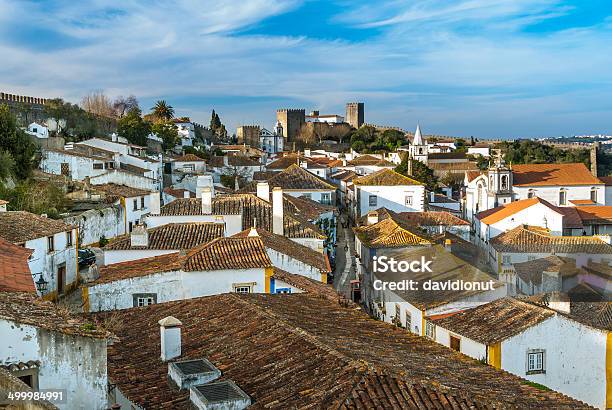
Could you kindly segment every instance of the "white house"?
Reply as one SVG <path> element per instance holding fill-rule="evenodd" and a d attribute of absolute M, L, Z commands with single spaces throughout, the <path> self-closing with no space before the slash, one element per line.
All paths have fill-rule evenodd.
<path fill-rule="evenodd" d="M 45 139 L 49 137 L 49 129 L 44 125 L 34 122 L 29 125 L 27 129 L 27 133 L 41 139 Z"/>
<path fill-rule="evenodd" d="M 283 236 L 272 233 L 260 228 L 251 228 L 233 236 L 235 238 L 240 238 L 257 237 L 261 239 L 265 247 L 273 266 L 286 271 L 318 281 L 318 282 L 327 283 L 327 276 L 331 271 L 329 260 L 325 252 L 318 251 L 289 239 Z"/>
<path fill-rule="evenodd" d="M 612 328 L 609 318 L 605 321 L 604 316 L 610 309 L 610 303 L 573 302 L 546 300 L 546 305 L 536 304 L 529 301 L 512 298 L 504 298 L 454 315 L 427 322 L 431 330 L 427 336 L 446 346 L 496 367 L 584 402 L 601 409 L 612 407 L 611 382 L 609 378 L 609 365 L 612 353 L 609 348 Z"/>
<path fill-rule="evenodd" d="M 247 181 L 252 181 L 254 173 L 262 170 L 262 164 L 255 160 L 245 155 L 228 155 L 221 156 L 215 156 L 210 159 L 209 163 L 211 170 L 219 179 L 221 175 L 237 176 Z"/>
<path fill-rule="evenodd" d="M 260 132 L 260 146 L 262 150 L 269 154 L 276 154 L 284 151 L 284 141 L 282 124 L 278 120 L 275 127 L 275 132 L 270 131 L 263 127 Z"/>
<path fill-rule="evenodd" d="M 108 200 L 112 201 L 113 204 L 121 206 L 123 210 L 124 219 L 123 224 L 125 233 L 131 232 L 134 226 L 138 225 L 148 213 L 159 214 L 160 204 L 160 193 L 116 184 L 105 184 L 103 185 L 96 185 L 93 187 L 97 190 L 105 193 Z"/>
<path fill-rule="evenodd" d="M 481 144 L 476 144 L 472 146 L 468 146 L 467 149 L 467 154 L 470 155 L 479 156 L 477 155 L 482 156 L 486 158 L 490 157 L 490 149 L 491 151 L 489 144 L 483 143 Z"/>
<path fill-rule="evenodd" d="M 125 219 L 124 212 L 124 208 L 118 204 L 106 204 L 89 209 L 72 211 L 67 216 L 63 216 L 64 222 L 78 229 L 78 243 L 80 247 L 93 245 L 99 243 L 102 238 L 109 240 L 121 235 L 125 235 L 125 227 L 124 223 Z"/>
<path fill-rule="evenodd" d="M 514 201 L 498 207 L 483 211 L 477 214 L 475 220 L 475 230 L 479 239 L 483 245 L 488 243 L 491 239 L 507 231 L 523 225 L 535 226 L 545 228 L 549 230 L 550 234 L 559 236 L 563 235 L 564 223 L 563 225 L 564 215 L 557 208 L 541 198 L 536 197 L 532 198 Z"/>
<path fill-rule="evenodd" d="M 183 173 L 190 173 L 201 174 L 206 171 L 206 165 L 205 160 L 201 158 L 194 154 L 186 154 L 179 157 L 172 159 L 171 166 L 172 172 L 179 171 Z"/>
<path fill-rule="evenodd" d="M 396 167 L 395 163 L 388 161 L 381 157 L 370 154 L 366 154 L 357 157 L 352 160 L 347 162 L 344 166 L 338 167 L 347 170 L 351 170 L 360 175 L 369 175 L 384 169 L 392 170 Z"/>
<path fill-rule="evenodd" d="M 353 180 L 354 188 L 353 186 L 355 202 L 352 205 L 352 211 L 355 218 L 361 217 L 373 210 L 383 207 L 396 212 L 421 212 L 424 210 L 425 188 L 423 184 L 411 178 L 402 175 L 390 169 L 384 169 L 372 174 L 358 178 Z"/>
<path fill-rule="evenodd" d="M 38 294 L 48 299 L 55 299 L 78 286 L 77 235 L 76 229 L 60 220 L 55 220 L 23 211 L 0 212 L 0 236 L 11 243 L 34 250 L 28 262 L 35 283 L 42 283 L 37 288 Z"/>
<path fill-rule="evenodd" d="M 73 180 L 82 181 L 86 178 L 101 175 L 119 166 L 112 152 L 96 149 L 85 149 L 73 148 L 66 150 L 59 150 L 47 149 L 43 150 L 40 165 L 41 170 L 47 173 L 66 176 Z"/>
<path fill-rule="evenodd" d="M 225 230 L 225 225 L 220 223 L 193 223 L 171 223 L 148 229 L 141 225 L 136 225 L 130 234 L 117 238 L 104 247 L 104 264 L 107 265 L 147 258 L 187 250 L 224 236 Z"/>
<path fill-rule="evenodd" d="M 417 261 L 422 264 L 429 262 L 428 266 L 431 272 L 423 271 L 402 272 L 398 269 L 384 269 L 383 265 L 376 269 L 370 268 L 365 270 L 361 280 L 362 298 L 374 316 L 381 320 L 401 326 L 413 333 L 426 336 L 426 318 L 430 316 L 450 314 L 483 304 L 506 296 L 506 286 L 469 263 L 463 260 L 441 245 L 404 248 L 389 248 L 377 253 L 378 261 L 383 256 L 400 261 Z M 455 282 L 456 290 L 436 288 L 435 282 L 441 286 Z M 384 282 L 400 284 L 407 287 L 396 289 L 382 286 Z M 412 290 L 409 281 L 413 280 Z M 469 282 L 469 287 L 462 285 Z"/>
<path fill-rule="evenodd" d="M 230 292 L 245 293 L 270 293 L 270 280 L 273 275 L 273 266 L 260 237 L 246 237 L 244 238 L 218 238 L 185 253 L 173 253 L 108 265 L 100 269 L 100 277 L 83 289 L 83 299 L 85 303 L 84 311 L 101 311 L 143 306 L 151 304 Z"/>
<path fill-rule="evenodd" d="M 177 119 L 173 119 L 179 135 L 180 141 L 179 145 L 183 147 L 188 146 L 194 146 L 193 142 L 195 138 L 195 127 L 193 123 L 187 118 L 181 118 Z"/>
<path fill-rule="evenodd" d="M 97 329 L 94 324 L 72 314 L 52 303 L 39 301 L 35 296 L 26 293 L 0 292 L 0 333 L 2 337 L 0 345 L 0 367 L 6 370 L 20 379 L 34 391 L 63 390 L 63 401 L 55 403 L 58 409 L 81 409 L 104 410 L 108 408 L 107 393 L 108 388 L 107 365 L 107 339 L 111 336 L 105 331 Z M 41 408 L 26 406 L 22 408 Z"/>

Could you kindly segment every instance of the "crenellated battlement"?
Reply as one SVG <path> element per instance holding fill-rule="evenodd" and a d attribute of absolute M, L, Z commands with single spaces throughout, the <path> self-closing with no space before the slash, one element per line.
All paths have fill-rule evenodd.
<path fill-rule="evenodd" d="M 2 92 L 0 92 L 0 102 L 22 103 L 29 104 L 34 104 L 43 105 L 47 103 L 48 99 L 44 98 L 35 97 L 13 94 Z"/>
<path fill-rule="evenodd" d="M 281 109 L 277 109 L 277 113 L 285 113 L 283 112 L 289 113 L 304 114 L 305 116 L 305 109 L 296 109 L 285 108 Z"/>

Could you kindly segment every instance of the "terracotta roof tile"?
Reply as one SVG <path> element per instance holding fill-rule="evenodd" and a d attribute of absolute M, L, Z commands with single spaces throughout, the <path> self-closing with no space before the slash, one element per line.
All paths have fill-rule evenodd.
<path fill-rule="evenodd" d="M 108 332 L 101 330 L 93 329 L 91 331 L 89 326 L 85 326 L 88 322 L 81 317 L 74 314 L 64 307 L 59 306 L 51 302 L 40 299 L 36 295 L 22 292 L 0 292 L 0 318 L 15 322 L 20 324 L 29 325 L 66 334 L 80 336 L 96 338 L 106 338 L 111 336 Z"/>
<path fill-rule="evenodd" d="M 146 276 L 157 273 L 177 271 L 181 269 L 182 265 L 182 260 L 177 253 L 166 254 L 157 256 L 129 261 L 106 265 L 99 268 L 100 276 L 91 284 L 101 284 L 131 278 Z"/>
<path fill-rule="evenodd" d="M 357 227 L 353 229 L 356 235 L 363 244 L 370 248 L 379 248 L 402 247 L 420 245 L 431 245 L 432 242 L 421 233 L 414 233 L 418 231 L 416 226 L 407 224 L 393 218 L 389 217 L 374 224 Z"/>
<path fill-rule="evenodd" d="M 189 249 L 210 241 L 217 238 L 224 236 L 224 224 L 216 223 L 172 223 L 149 229 L 148 230 L 148 246 L 131 246 L 131 239 L 130 235 L 126 235 L 119 237 L 103 248 L 106 250 L 132 250 L 143 249 L 172 250 Z"/>
<path fill-rule="evenodd" d="M 576 253 L 597 254 L 612 254 L 612 246 L 598 238 L 594 237 L 578 236 L 553 236 L 549 232 L 542 228 L 521 225 L 513 229 L 503 233 L 494 238 L 490 242 L 491 246 L 496 250 L 503 253 L 565 253 L 572 254 Z"/>
<path fill-rule="evenodd" d="M 577 206 L 575 208 L 578 214 L 580 219 L 584 223 L 592 223 L 596 222 L 603 223 L 612 223 L 612 206 Z"/>
<path fill-rule="evenodd" d="M 605 176 L 603 177 L 599 177 L 600 180 L 607 186 L 611 186 L 612 184 L 612 176 Z"/>
<path fill-rule="evenodd" d="M 389 186 L 423 185 L 422 183 L 409 177 L 403 175 L 393 170 L 385 168 L 368 175 L 357 178 L 352 181 L 356 185 L 366 185 Z"/>
<path fill-rule="evenodd" d="M 322 204 L 319 202 L 303 196 L 297 197 L 288 194 L 284 194 L 284 205 L 285 209 L 294 214 L 299 214 L 309 220 L 315 220 L 319 218 L 321 214 L 325 213 L 332 212 L 336 209 L 334 206 Z"/>
<path fill-rule="evenodd" d="M 481 171 L 471 170 L 465 172 L 467 179 L 468 182 L 470 182 L 482 174 Z"/>
<path fill-rule="evenodd" d="M 23 292 L 35 293 L 34 281 L 28 263 L 28 259 L 31 255 L 33 251 L 13 244 L 1 238 L 0 239 L 0 291 Z"/>
<path fill-rule="evenodd" d="M 367 154 L 358 157 L 352 160 L 347 162 L 347 166 L 372 166 L 387 167 L 391 167 L 395 168 L 396 165 L 386 160 Z"/>
<path fill-rule="evenodd" d="M 212 215 L 242 215 L 242 224 L 244 228 L 253 226 L 254 220 L 257 226 L 268 230 L 272 230 L 272 205 L 268 202 L 251 193 L 235 193 L 237 194 L 216 195 L 212 201 Z M 309 238 L 326 239 L 325 235 L 315 226 L 299 215 L 284 212 L 284 235 L 291 238 Z M 201 198 L 179 198 L 161 207 L 160 215 L 164 216 L 187 215 L 202 215 Z"/>
<path fill-rule="evenodd" d="M 118 319 L 120 339 L 108 347 L 108 378 L 129 400 L 140 407 L 186 409 L 191 406 L 188 391 L 179 391 L 168 384 L 168 364 L 159 360 L 159 320 L 171 315 L 182 322 L 182 359 L 208 358 L 222 373 L 222 378 L 231 379 L 253 399 L 253 408 L 285 409 L 290 408 L 419 408 L 423 409 L 458 408 L 550 408 L 563 409 L 588 408 L 585 404 L 555 392 L 541 390 L 527 385 L 523 379 L 478 362 L 427 339 L 372 319 L 366 314 L 354 309 L 347 309 L 328 299 L 303 293 L 290 295 L 228 294 L 159 304 L 113 312 Z M 111 313 L 105 313 L 94 316 L 101 321 Z"/>
<path fill-rule="evenodd" d="M 57 233 L 71 231 L 72 227 L 60 220 L 56 220 L 34 214 L 24 211 L 9 211 L 5 212 L 0 212 L 0 236 L 10 242 L 18 244 L 31 240 L 56 234 Z"/>
<path fill-rule="evenodd" d="M 112 196 L 128 198 L 140 196 L 145 196 L 151 193 L 151 191 L 143 189 L 130 187 L 124 185 L 120 185 L 112 183 L 108 183 L 110 184 L 94 185 L 92 187 L 93 189 L 104 192 Z"/>
<path fill-rule="evenodd" d="M 550 186 L 593 185 L 599 185 L 603 184 L 598 178 L 594 177 L 583 163 L 571 163 L 569 164 L 524 164 L 512 166 L 513 181 L 513 185 L 518 186 Z"/>
<path fill-rule="evenodd" d="M 318 252 L 308 247 L 291 240 L 283 236 L 274 234 L 266 230 L 259 228 L 250 228 L 234 235 L 233 238 L 238 238 L 259 237 L 263 242 L 266 248 L 270 248 L 274 250 L 318 269 L 322 272 L 329 272 L 331 271 L 327 257 L 324 253 Z M 257 236 L 254 236 L 256 232 Z"/>
<path fill-rule="evenodd" d="M 276 173 L 267 181 L 271 189 L 275 187 L 280 187 L 284 190 L 292 190 L 296 191 L 303 190 L 316 190 L 335 191 L 336 187 L 325 180 L 297 165 L 293 164 L 284 170 Z M 239 192 L 256 192 L 256 182 L 251 182 L 241 189 Z"/>
<path fill-rule="evenodd" d="M 187 190 L 187 189 L 180 188 L 174 189 L 176 188 L 166 187 L 168 188 L 164 188 L 163 192 L 175 198 L 184 198 L 185 191 L 186 192 L 188 192 L 190 198 L 195 198 L 195 192 Z"/>
<path fill-rule="evenodd" d="M 531 327 L 553 316 L 554 312 L 513 298 L 507 297 L 441 319 L 435 320 L 435 324 L 443 328 L 459 334 L 480 343 L 490 345 L 507 339 L 518 334 Z"/>
<path fill-rule="evenodd" d="M 205 160 L 192 153 L 190 153 L 174 158 L 173 159 L 174 162 L 201 162 L 205 161 Z"/>
<path fill-rule="evenodd" d="M 237 167 L 258 167 L 263 165 L 259 162 L 254 160 L 247 156 L 243 155 L 226 155 L 228 163 L 228 166 Z M 211 167 L 220 168 L 225 167 L 224 156 L 215 156 L 210 159 L 209 163 Z"/>
<path fill-rule="evenodd" d="M 537 197 L 514 201 L 479 213 L 475 216 L 483 223 L 489 225 L 496 223 L 515 214 L 539 203 L 540 204 L 544 205 L 555 212 L 559 213 L 556 207 L 548 202 Z"/>
<path fill-rule="evenodd" d="M 406 222 L 421 226 L 464 226 L 469 225 L 469 222 L 458 217 L 447 211 L 426 211 L 424 212 L 403 212 L 397 214 L 399 219 Z"/>
<path fill-rule="evenodd" d="M 520 278 L 527 283 L 532 283 L 539 286 L 542 282 L 542 276 L 543 272 L 554 272 L 563 277 L 574 276 L 579 274 L 580 270 L 576 268 L 575 260 L 570 258 L 565 258 L 554 255 L 543 258 L 539 258 L 534 260 L 513 264 L 515 271 Z"/>
<path fill-rule="evenodd" d="M 323 297 L 336 302 L 344 298 L 331 285 L 317 281 L 301 275 L 290 273 L 274 266 L 274 272 L 273 277 L 284 282 L 313 295 L 316 297 Z"/>

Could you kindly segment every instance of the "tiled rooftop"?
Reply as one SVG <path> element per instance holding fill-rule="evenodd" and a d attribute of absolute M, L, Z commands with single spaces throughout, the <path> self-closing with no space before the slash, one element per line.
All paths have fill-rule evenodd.
<path fill-rule="evenodd" d="M 28 259 L 33 251 L 20 246 L 15 245 L 1 238 L 0 239 L 0 291 L 13 292 L 24 292 L 35 293 L 34 281 L 28 263 Z"/>
<path fill-rule="evenodd" d="M 259 228 L 250 228 L 239 233 L 233 236 L 235 238 L 241 238 L 254 237 L 255 234 L 262 240 L 266 248 L 270 248 L 274 250 L 318 269 L 322 272 L 331 272 L 330 266 L 326 255 L 289 239 L 284 236 L 274 234 L 266 230 Z"/>
<path fill-rule="evenodd" d="M 33 294 L 18 292 L 0 292 L 0 318 L 24 325 L 29 325 L 70 335 L 98 338 L 106 338 L 110 336 L 108 332 L 88 326 L 86 321 L 81 317 L 74 314 L 64 307 L 59 306 L 51 302 L 42 300 Z"/>
<path fill-rule="evenodd" d="M 347 166 L 368 166 L 389 167 L 395 167 L 396 165 L 386 160 L 370 155 L 366 154 L 358 157 L 352 160 L 347 162 Z"/>
<path fill-rule="evenodd" d="M 550 204 L 549 202 L 537 197 L 514 201 L 488 210 L 480 212 L 475 216 L 483 223 L 489 225 L 496 223 L 515 214 L 539 203 L 547 207 L 553 211 L 559 213 L 554 205 Z"/>
<path fill-rule="evenodd" d="M 416 226 L 410 226 L 390 217 L 371 225 L 366 225 L 354 228 L 355 234 L 363 244 L 370 248 L 384 248 L 399 247 L 427 245 L 431 245 L 432 242 L 419 232 Z"/>
<path fill-rule="evenodd" d="M 503 253 L 562 253 L 575 254 L 579 253 L 594 254 L 612 254 L 612 246 L 598 238 L 594 237 L 580 236 L 553 236 L 544 229 L 522 225 L 503 233 L 494 238 L 490 242 L 491 246 L 496 250 Z"/>
<path fill-rule="evenodd" d="M 576 268 L 576 262 L 574 259 L 561 257 L 554 255 L 552 255 L 547 257 L 513 264 L 515 271 L 520 278 L 527 283 L 532 283 L 536 285 L 540 285 L 542 281 L 542 272 L 553 272 L 563 277 L 575 276 L 579 273 L 579 269 Z"/>
<path fill-rule="evenodd" d="M 303 196 L 297 197 L 288 194 L 284 194 L 284 206 L 286 210 L 294 214 L 299 214 L 309 220 L 315 220 L 319 218 L 321 214 L 331 212 L 333 212 L 336 208 L 335 206 L 322 204 L 319 202 Z"/>
<path fill-rule="evenodd" d="M 174 158 L 173 159 L 174 162 L 201 162 L 205 161 L 205 160 L 192 153 L 190 153 Z"/>
<path fill-rule="evenodd" d="M 255 160 L 254 160 L 247 156 L 241 155 L 232 155 L 226 154 L 228 166 L 237 167 L 257 167 L 263 165 Z M 224 157 L 222 156 L 215 156 L 210 159 L 209 163 L 211 167 L 221 168 L 225 166 Z"/>
<path fill-rule="evenodd" d="M 336 189 L 334 185 L 306 170 L 297 165 L 293 164 L 282 171 L 276 173 L 267 181 L 271 189 L 275 187 L 280 187 L 284 190 L 291 190 L 295 191 L 304 190 L 304 191 L 317 190 L 332 191 Z M 240 192 L 256 192 L 256 182 L 252 182 L 241 189 Z"/>
<path fill-rule="evenodd" d="M 564 409 L 587 408 L 584 404 L 561 394 L 531 387 L 522 379 L 479 362 L 429 340 L 373 319 L 359 310 L 343 308 L 337 302 L 303 293 L 288 295 L 248 295 L 228 294 L 160 304 L 114 312 L 121 327 L 116 332 L 122 337 L 108 348 L 108 379 L 130 400 L 137 405 L 152 408 L 189 409 L 189 391 L 179 391 L 169 385 L 167 379 L 167 364 L 160 361 L 159 329 L 158 320 L 171 315 L 182 322 L 182 359 L 207 357 L 223 373 L 222 378 L 231 379 L 253 399 L 253 408 L 285 409 L 290 408 L 332 408 L 336 409 L 397 408 L 439 409 L 444 408 L 547 408 Z M 102 321 L 109 313 L 95 316 Z"/>
<path fill-rule="evenodd" d="M 28 212 L 24 211 L 8 211 L 6 212 L 0 212 L 0 236 L 8 241 L 16 244 L 20 244 L 27 241 L 52 235 L 57 233 L 70 231 L 72 227 L 61 220 L 55 220 Z"/>
<path fill-rule="evenodd" d="M 357 178 L 352 181 L 356 185 L 366 185 L 389 186 L 400 186 L 419 185 L 423 185 L 421 182 L 401 174 L 391 169 L 385 168 L 368 175 Z"/>
<path fill-rule="evenodd" d="M 92 188 L 98 191 L 101 191 L 113 197 L 122 197 L 127 198 L 143 196 L 147 195 L 151 193 L 151 191 L 143 189 L 130 187 L 124 185 L 120 185 L 112 183 L 97 185 L 93 185 Z"/>
<path fill-rule="evenodd" d="M 478 342 L 489 345 L 505 340 L 520 333 L 529 328 L 553 316 L 553 311 L 509 297 L 506 297 L 441 319 L 435 320 L 436 325 Z"/>
<path fill-rule="evenodd" d="M 236 194 L 216 195 L 212 201 L 212 214 L 217 215 L 242 215 L 242 225 L 245 229 L 252 226 L 255 220 L 256 225 L 270 231 L 272 227 L 272 205 L 264 200 L 251 193 L 240 193 Z M 291 238 L 312 238 L 325 239 L 325 235 L 314 225 L 310 223 L 301 215 L 289 213 L 285 204 L 284 218 L 284 235 Z M 165 216 L 188 215 L 202 215 L 201 198 L 179 198 L 161 207 L 160 215 Z"/>
<path fill-rule="evenodd" d="M 171 250 L 190 249 L 217 238 L 224 236 L 224 224 L 216 223 L 172 223 L 149 229 L 148 230 L 148 246 L 131 246 L 131 235 L 124 235 L 114 240 L 103 248 L 106 250 L 133 250 L 144 249 Z"/>
<path fill-rule="evenodd" d="M 583 185 L 602 185 L 603 183 L 597 178 L 593 176 L 584 163 L 571 163 L 569 164 L 526 164 L 512 165 L 513 183 L 514 186 L 560 186 Z"/>

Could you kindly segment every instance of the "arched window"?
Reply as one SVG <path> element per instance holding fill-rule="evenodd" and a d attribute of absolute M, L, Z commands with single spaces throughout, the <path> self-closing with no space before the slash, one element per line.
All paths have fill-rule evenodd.
<path fill-rule="evenodd" d="M 481 208 L 482 210 L 483 200 L 483 186 L 480 182 L 477 187 L 477 200 L 476 209 L 478 212 Z"/>
<path fill-rule="evenodd" d="M 501 190 L 508 190 L 508 177 L 507 175 L 503 175 L 501 178 Z"/>
<path fill-rule="evenodd" d="M 535 191 L 533 189 L 529 189 L 528 194 L 528 198 L 534 198 L 535 196 Z"/>
<path fill-rule="evenodd" d="M 423 148 L 419 148 L 419 155 L 422 155 L 423 153 Z"/>
<path fill-rule="evenodd" d="M 592 187 L 590 193 L 590 197 L 591 201 L 596 203 L 597 201 L 597 189 L 594 187 Z"/>
<path fill-rule="evenodd" d="M 559 204 L 560 206 L 567 205 L 567 192 L 565 188 L 561 188 L 561 189 L 559 192 Z"/>

